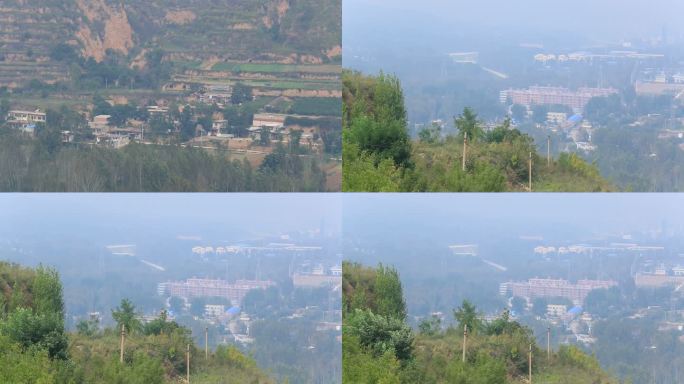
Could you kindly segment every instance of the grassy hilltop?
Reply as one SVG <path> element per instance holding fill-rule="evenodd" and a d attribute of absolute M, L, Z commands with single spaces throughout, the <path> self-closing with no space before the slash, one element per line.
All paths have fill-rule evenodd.
<path fill-rule="evenodd" d="M 606 384 L 618 382 L 601 369 L 596 359 L 571 346 L 564 346 L 547 356 L 542 347 L 537 345 L 531 330 L 512 320 L 506 311 L 497 320 L 483 321 L 475 306 L 466 301 L 453 311 L 457 326 L 443 327 L 438 318 L 428 318 L 421 323 L 417 332 L 406 323 L 407 312 L 399 275 L 394 268 L 382 266 L 372 268 L 346 262 L 343 266 L 343 383 L 381 383 L 385 384 L 432 383 L 495 384 L 528 382 L 529 366 L 528 354 L 531 345 L 533 357 L 532 371 L 534 383 L 567 383 Z M 465 362 L 462 361 L 463 329 L 466 324 L 469 330 Z"/>
<path fill-rule="evenodd" d="M 79 322 L 77 333 L 67 333 L 64 326 L 64 306 L 60 278 L 54 270 L 42 267 L 31 269 L 0 261 L 0 383 L 177 383 L 186 380 L 185 350 L 190 344 L 191 362 L 191 379 L 193 383 L 234 383 L 269 384 L 276 383 L 257 367 L 255 361 L 232 347 L 219 347 L 205 360 L 203 350 L 194 345 L 189 330 L 162 316 L 144 325 L 135 315 L 135 307 L 126 299 L 112 312 L 119 325 L 115 328 L 100 329 L 96 321 L 90 320 Z M 123 364 L 119 360 L 119 329 L 123 324 L 127 334 Z"/>
<path fill-rule="evenodd" d="M 460 133 L 444 137 L 438 126 L 428 127 L 421 131 L 417 141 L 408 136 L 408 124 L 402 88 L 397 77 L 385 75 L 367 76 L 346 70 L 343 74 L 343 128 L 344 158 L 343 191 L 485 192 L 529 191 L 529 161 L 532 160 L 532 191 L 609 191 L 614 188 L 599 173 L 596 167 L 573 154 L 563 154 L 547 163 L 546 155 L 538 152 L 537 145 L 531 137 L 511 127 L 508 120 L 493 129 L 486 129 L 473 110 L 467 108 L 454 122 Z M 465 170 L 462 163 L 464 135 L 468 137 Z"/>

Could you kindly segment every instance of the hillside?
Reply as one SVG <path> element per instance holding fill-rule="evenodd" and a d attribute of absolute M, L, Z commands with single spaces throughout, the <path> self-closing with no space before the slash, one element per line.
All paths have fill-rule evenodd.
<path fill-rule="evenodd" d="M 595 358 L 574 347 L 564 346 L 548 355 L 537 345 L 531 330 L 510 319 L 507 311 L 495 320 L 485 321 L 474 306 L 466 301 L 453 311 L 457 326 L 443 326 L 437 317 L 424 319 L 416 332 L 406 322 L 406 308 L 399 274 L 391 267 L 368 268 L 358 264 L 344 263 L 343 271 L 343 383 L 475 383 L 480 384 L 525 383 L 532 372 L 533 382 L 554 383 L 618 383 L 601 369 Z M 469 329 L 465 359 L 463 357 L 463 330 L 465 325 Z M 530 372 L 529 353 L 533 354 Z"/>
<path fill-rule="evenodd" d="M 229 0 L 211 1 L 183 0 L 125 1 L 99 0 L 95 1 L 73 0 L 67 1 L 43 0 L 37 5 L 18 0 L 3 2 L 0 14 L 0 89 L 13 90 L 12 94 L 22 94 L 23 105 L 46 107 L 34 93 L 51 94 L 57 93 L 78 104 L 83 91 L 92 92 L 99 89 L 119 88 L 115 100 L 129 100 L 142 96 L 123 91 L 133 89 L 160 90 L 174 92 L 215 85 L 228 86 L 241 82 L 257 90 L 257 95 L 269 96 L 320 97 L 338 97 L 341 54 L 341 5 L 339 0 L 314 1 L 310 0 Z"/>
<path fill-rule="evenodd" d="M 192 383 L 222 383 L 228 376 L 231 383 L 270 384 L 274 382 L 258 368 L 253 360 L 232 347 L 220 347 L 205 358 L 202 351 L 193 344 L 190 331 L 167 319 L 163 313 L 156 319 L 143 324 L 135 315 L 135 307 L 125 299 L 113 312 L 113 316 L 127 331 L 123 364 L 119 360 L 120 347 L 119 328 L 101 329 L 96 320 L 80 321 L 77 333 L 67 334 L 64 327 L 64 308 L 61 283 L 56 272 L 48 268 L 29 269 L 0 261 L 0 382 L 7 383 L 176 383 L 184 380 L 186 372 L 186 347 L 190 347 Z"/>
<path fill-rule="evenodd" d="M 92 156 L 91 169 L 73 170 L 80 180 L 96 175 L 103 190 L 155 191 L 304 190 L 340 189 L 341 118 L 341 4 L 339 0 L 240 0 L 66 1 L 44 0 L 37 1 L 11 0 L 0 4 L 0 146 L 14 146 L 14 133 L 34 141 L 21 150 L 40 156 L 16 156 L 4 163 L 20 165 L 16 172 L 23 173 L 22 190 L 66 191 L 79 188 L 57 186 L 26 168 L 69 167 L 57 153 L 72 146 L 71 156 L 79 161 Z M 143 157 L 155 158 L 160 150 L 180 159 L 185 154 L 167 147 L 176 146 L 200 148 L 217 155 L 200 168 L 188 169 L 190 176 L 174 177 L 173 158 L 158 166 L 153 187 L 143 187 L 144 171 L 137 164 L 138 184 L 123 186 L 112 167 L 133 170 L 131 162 L 109 166 L 131 142 L 146 144 Z M 47 137 L 53 142 L 48 152 L 35 142 Z M 305 186 L 287 181 L 293 175 L 304 180 Z M 269 175 L 252 177 L 252 168 L 258 168 Z M 206 177 L 197 175 L 207 169 L 214 171 Z M 5 190 L 19 190 L 15 182 L 3 179 L 15 185 Z M 103 151 L 88 151 L 94 147 L 107 148 Z"/>
<path fill-rule="evenodd" d="M 420 133 L 417 141 L 409 136 L 403 91 L 397 78 L 381 74 L 377 76 L 367 76 L 346 70 L 343 74 L 343 156 L 345 163 L 343 178 L 343 190 L 350 191 L 481 192 L 530 191 L 530 161 L 531 161 L 531 191 L 609 191 L 615 188 L 600 175 L 595 166 L 572 154 L 562 154 L 557 158 L 548 160 L 539 152 L 533 139 L 511 126 L 509 119 L 495 127 L 486 127 L 473 110 L 467 108 L 454 121 L 459 133 L 455 135 L 443 135 L 440 126 L 425 127 Z M 465 135 L 467 139 L 466 159 L 463 163 L 463 148 Z"/>
<path fill-rule="evenodd" d="M 9 75 L 14 72 L 28 75 L 33 71 L 50 74 L 53 80 L 59 79 L 64 68 L 54 56 L 54 48 L 63 44 L 73 47 L 83 57 L 103 62 L 109 49 L 125 57 L 131 66 L 145 67 L 144 53 L 151 49 L 161 49 L 169 61 L 227 61 L 278 62 L 286 64 L 318 64 L 340 59 L 341 10 L 339 1 L 287 0 L 225 0 L 213 1 L 183 0 L 125 1 L 42 0 L 30 3 L 23 0 L 11 0 L 2 2 L 0 16 L 0 50 L 2 60 L 0 84 L 10 80 Z"/>

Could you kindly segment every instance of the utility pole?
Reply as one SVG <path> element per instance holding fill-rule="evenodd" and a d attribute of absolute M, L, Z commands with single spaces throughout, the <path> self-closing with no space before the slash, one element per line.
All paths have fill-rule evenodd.
<path fill-rule="evenodd" d="M 124 355 L 124 350 L 125 330 L 125 326 L 123 323 L 121 326 L 120 337 L 121 335 L 120 342 L 120 362 L 123 363 Z"/>
<path fill-rule="evenodd" d="M 467 132 L 464 132 L 463 154 L 462 161 L 462 170 L 465 171 L 466 169 L 466 160 L 467 142 Z"/>
<path fill-rule="evenodd" d="M 547 135 L 547 167 L 550 166 L 551 159 L 550 152 L 550 135 Z"/>
<path fill-rule="evenodd" d="M 529 179 L 528 183 L 529 185 L 529 191 L 532 192 L 532 152 L 530 152 L 529 155 L 529 169 L 528 173 Z"/>
<path fill-rule="evenodd" d="M 529 379 L 529 383 L 532 384 L 532 344 L 530 344 L 529 347 L 528 361 Z"/>
<path fill-rule="evenodd" d="M 205 327 L 205 359 L 208 359 L 208 327 L 209 326 Z"/>
<path fill-rule="evenodd" d="M 464 363 L 465 363 L 466 355 L 466 349 L 467 331 L 467 324 L 464 324 L 463 342 L 462 361 Z"/>
<path fill-rule="evenodd" d="M 547 360 L 550 360 L 550 327 L 547 327 Z"/>
<path fill-rule="evenodd" d="M 189 384 L 190 382 L 190 348 L 189 344 L 187 344 L 186 355 L 186 382 Z"/>

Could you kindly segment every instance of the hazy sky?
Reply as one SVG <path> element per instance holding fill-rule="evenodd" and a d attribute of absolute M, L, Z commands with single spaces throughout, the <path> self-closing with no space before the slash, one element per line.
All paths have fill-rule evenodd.
<path fill-rule="evenodd" d="M 521 194 L 510 193 L 506 194 L 417 194 L 345 195 L 343 212 L 345 233 L 359 227 L 376 228 L 382 227 L 391 228 L 398 238 L 404 238 L 407 233 L 472 231 L 484 236 L 533 234 L 538 235 L 548 235 L 569 230 L 583 229 L 590 232 L 626 233 L 630 231 L 658 229 L 665 221 L 670 227 L 684 229 L 684 195 L 678 194 Z"/>
<path fill-rule="evenodd" d="M 16 233 L 43 233 L 47 236 L 60 233 L 87 232 L 134 232 L 149 233 L 162 232 L 192 235 L 210 231 L 214 233 L 230 232 L 232 228 L 239 228 L 242 232 L 247 231 L 264 233 L 269 231 L 284 232 L 318 228 L 324 222 L 327 231 L 340 231 L 341 207 L 340 196 L 335 194 L 279 194 L 5 194 L 0 196 L 0 236 Z"/>
<path fill-rule="evenodd" d="M 353 45 L 362 42 L 359 38 L 363 34 L 354 34 L 361 31 L 381 33 L 388 37 L 395 36 L 398 31 L 448 39 L 448 33 L 438 36 L 427 33 L 445 27 L 457 31 L 471 25 L 489 28 L 541 31 L 568 31 L 601 39 L 612 39 L 659 36 L 666 25 L 669 35 L 678 35 L 684 31 L 681 16 L 684 12 L 684 1 L 678 0 L 565 0 L 423 0 L 344 0 L 343 5 L 343 33 L 346 42 Z"/>

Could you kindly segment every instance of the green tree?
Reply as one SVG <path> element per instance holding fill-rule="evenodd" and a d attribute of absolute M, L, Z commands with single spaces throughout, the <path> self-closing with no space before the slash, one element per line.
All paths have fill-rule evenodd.
<path fill-rule="evenodd" d="M 395 317 L 376 314 L 369 310 L 364 310 L 358 309 L 352 316 L 348 316 L 346 321 L 347 325 L 346 332 L 358 338 L 362 346 L 368 349 L 376 358 L 384 355 L 389 352 L 393 352 L 397 359 L 401 361 L 407 361 L 411 359 L 413 348 L 413 336 L 411 328 L 401 319 Z"/>
<path fill-rule="evenodd" d="M 419 328 L 421 334 L 431 336 L 439 333 L 441 329 L 441 319 L 436 316 L 431 316 L 420 321 Z"/>
<path fill-rule="evenodd" d="M 259 132 L 259 145 L 263 146 L 265 147 L 270 146 L 271 140 L 271 133 L 270 128 L 266 127 L 261 127 L 261 128 Z"/>
<path fill-rule="evenodd" d="M 483 324 L 479 314 L 477 310 L 476 306 L 467 300 L 463 300 L 461 306 L 454 311 L 454 317 L 458 323 L 459 329 L 463 329 L 466 325 L 469 333 L 477 333 L 481 329 Z"/>
<path fill-rule="evenodd" d="M 76 325 L 77 334 L 81 335 L 91 337 L 97 334 L 99 330 L 99 321 L 94 319 L 81 319 Z"/>
<path fill-rule="evenodd" d="M 344 110 L 345 119 L 343 125 L 345 132 L 343 136 L 344 145 L 350 144 L 357 145 L 360 152 L 365 152 L 375 156 L 378 163 L 387 158 L 391 158 L 396 166 L 403 167 L 410 167 L 411 161 L 411 147 L 410 140 L 407 130 L 407 120 L 403 92 L 399 81 L 397 77 L 381 74 L 377 77 L 372 79 L 371 85 L 366 84 L 366 79 L 357 74 L 346 77 L 343 81 L 347 86 L 344 96 L 347 100 Z"/>
<path fill-rule="evenodd" d="M 298 129 L 291 129 L 290 132 L 289 145 L 290 143 L 290 152 L 295 154 L 300 152 L 300 142 L 303 132 L 302 130 Z"/>
<path fill-rule="evenodd" d="M 401 281 L 398 273 L 396 269 L 392 267 L 386 267 L 380 264 L 376 270 L 375 291 L 377 298 L 375 312 L 384 316 L 394 317 L 403 321 L 406 316 L 406 305 L 403 296 L 403 291 Z"/>
<path fill-rule="evenodd" d="M 454 120 L 454 124 L 457 129 L 459 133 L 459 137 L 462 138 L 467 134 L 467 137 L 470 142 L 475 142 L 479 140 L 483 133 L 477 114 L 470 108 L 466 107 L 461 114 Z"/>
<path fill-rule="evenodd" d="M 118 307 L 112 310 L 112 316 L 117 324 L 117 329 L 121 329 L 122 325 L 127 333 L 134 333 L 140 331 L 142 328 L 142 324 L 138 317 L 135 306 L 128 298 L 124 298 Z"/>
<path fill-rule="evenodd" d="M 429 127 L 425 127 L 421 129 L 418 135 L 421 142 L 433 144 L 441 140 L 441 126 L 437 123 L 432 123 Z"/>
<path fill-rule="evenodd" d="M 242 104 L 246 102 L 252 101 L 253 96 L 252 95 L 252 88 L 242 83 L 236 83 L 233 87 L 231 95 L 231 103 L 234 105 L 238 105 Z"/>

